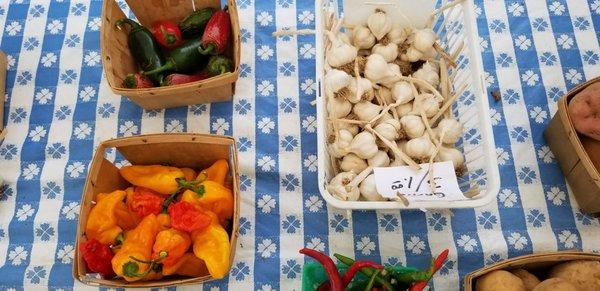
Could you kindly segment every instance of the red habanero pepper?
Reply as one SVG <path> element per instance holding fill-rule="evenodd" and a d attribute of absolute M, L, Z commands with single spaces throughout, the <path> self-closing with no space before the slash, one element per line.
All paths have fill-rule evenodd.
<path fill-rule="evenodd" d="M 443 264 L 447 258 L 449 251 L 450 250 L 446 249 L 445 250 L 441 252 L 435 260 L 433 260 L 432 265 L 429 271 L 430 273 L 429 279 L 430 278 L 443 266 Z M 427 281 L 421 281 L 416 283 L 411 286 L 409 290 L 412 291 L 419 291 L 423 290 L 424 287 L 427 286 L 429 280 L 425 280 Z"/>
<path fill-rule="evenodd" d="M 197 81 L 205 79 L 209 77 L 210 77 L 208 73 L 204 72 L 201 72 L 196 74 L 190 75 L 176 73 L 170 74 L 165 78 L 162 84 L 162 86 L 167 86 L 183 84 Z"/>
<path fill-rule="evenodd" d="M 164 200 L 164 195 L 161 195 L 156 192 L 146 188 L 137 186 L 135 189 L 130 201 L 127 202 L 129 209 L 133 212 L 137 213 L 140 217 L 144 217 L 150 214 L 158 215 L 162 209 L 162 204 Z"/>
<path fill-rule="evenodd" d="M 124 87 L 133 89 L 138 88 L 149 88 L 154 87 L 154 85 L 150 79 L 147 76 L 136 73 L 137 74 L 128 74 L 125 79 L 124 78 L 123 85 Z"/>
<path fill-rule="evenodd" d="M 215 55 L 222 54 L 227 47 L 230 39 L 231 29 L 231 23 L 227 5 L 223 10 L 218 11 L 213 14 L 206 26 L 201 40 L 202 42 L 199 50 L 201 54 L 206 55 L 210 54 Z"/>
<path fill-rule="evenodd" d="M 212 219 L 210 215 L 209 215 L 192 204 L 188 202 L 184 201 L 179 201 L 179 202 L 171 204 L 168 209 L 168 212 L 171 219 L 171 226 L 176 229 L 182 231 L 190 232 L 207 228 L 210 224 Z"/>
<path fill-rule="evenodd" d="M 79 248 L 83 258 L 86 263 L 88 269 L 93 272 L 101 274 L 103 278 L 112 278 L 115 274 L 112 268 L 111 261 L 113 257 L 113 253 L 108 245 L 101 244 L 98 240 L 94 239 L 88 239 L 87 241 L 80 243 Z"/>
<path fill-rule="evenodd" d="M 174 48 L 181 44 L 183 41 L 180 30 L 177 24 L 169 21 L 158 21 L 153 24 L 151 29 L 152 33 L 159 44 L 168 49 Z"/>
<path fill-rule="evenodd" d="M 338 270 L 335 264 L 331 258 L 322 253 L 312 249 L 304 248 L 299 251 L 300 253 L 311 257 L 319 262 L 324 268 L 329 278 L 330 286 L 332 291 L 343 291 L 344 287 L 342 284 L 342 280 Z"/>

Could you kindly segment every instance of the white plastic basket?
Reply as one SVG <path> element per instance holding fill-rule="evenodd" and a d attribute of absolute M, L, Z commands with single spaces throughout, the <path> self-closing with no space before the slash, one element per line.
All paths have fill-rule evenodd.
<path fill-rule="evenodd" d="M 317 48 L 316 73 L 319 89 L 317 93 L 318 151 L 318 181 L 321 194 L 330 205 L 342 209 L 425 209 L 472 208 L 484 205 L 496 198 L 499 190 L 499 173 L 491 124 L 487 96 L 484 92 L 484 77 L 475 26 L 475 15 L 472 1 L 466 0 L 445 10 L 436 17 L 433 28 L 440 38 L 440 44 L 449 53 L 460 51 L 456 60 L 457 68 L 449 67 L 448 74 L 455 77 L 452 85 L 453 91 L 466 86 L 464 93 L 458 97 L 452 108 L 452 114 L 463 126 L 463 135 L 457 146 L 465 156 L 467 170 L 463 176 L 458 178 L 461 189 L 465 191 L 475 186 L 479 193 L 471 199 L 451 202 L 443 201 L 415 201 L 406 206 L 400 202 L 390 201 L 377 202 L 371 201 L 342 201 L 331 195 L 326 188 L 328 182 L 334 175 L 326 148 L 327 132 L 327 113 L 323 88 L 325 26 L 326 16 L 332 13 L 339 16 L 337 0 L 319 0 L 316 4 L 316 42 Z M 372 0 L 368 1 L 354 0 L 343 1 L 344 21 L 349 24 L 366 23 L 366 18 L 377 8 L 383 9 L 394 21 L 405 26 L 408 19 L 414 27 L 422 27 L 431 13 L 446 4 L 447 1 L 421 0 Z"/>

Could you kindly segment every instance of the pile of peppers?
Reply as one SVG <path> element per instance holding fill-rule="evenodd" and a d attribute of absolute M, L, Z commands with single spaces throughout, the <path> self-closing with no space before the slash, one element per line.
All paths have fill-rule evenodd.
<path fill-rule="evenodd" d="M 448 249 L 444 250 L 434 259 L 432 259 L 430 267 L 426 270 L 421 270 L 410 268 L 404 268 L 400 271 L 397 267 L 384 266 L 368 260 L 355 260 L 340 254 L 334 254 L 340 263 L 346 265 L 348 268 L 342 276 L 333 260 L 327 255 L 312 249 L 302 248 L 300 253 L 313 258 L 322 265 L 329 279 L 322 283 L 316 290 L 319 291 L 339 291 L 348 290 L 352 284 L 351 290 L 356 290 L 375 291 L 384 290 L 389 291 L 398 290 L 421 291 L 436 272 L 441 268 L 449 253 Z M 359 272 L 366 276 L 366 280 L 360 281 L 356 276 Z"/>
<path fill-rule="evenodd" d="M 214 278 L 219 279 L 225 277 L 229 269 L 231 250 L 229 236 L 234 208 L 233 193 L 226 183 L 229 167 L 227 160 L 217 160 L 214 164 L 198 173 L 190 168 L 180 168 L 157 165 L 142 166 L 138 165 L 126 166 L 120 169 L 120 175 L 133 185 L 127 189 L 97 194 L 95 198 L 95 204 L 90 211 L 85 228 L 86 240 L 80 243 L 79 249 L 87 267 L 88 272 L 101 274 L 104 279 L 119 277 L 128 281 L 155 280 L 171 275 L 197 277 L 209 274 Z"/>
<path fill-rule="evenodd" d="M 230 44 L 231 32 L 231 23 L 227 5 L 220 11 L 210 7 L 195 11 L 177 23 L 165 20 L 154 22 L 151 28 L 146 28 L 135 21 L 127 18 L 120 19 L 115 24 L 117 28 L 122 29 L 125 25 L 129 26 L 128 37 L 128 44 L 130 52 L 139 68 L 140 72 L 132 72 L 124 78 L 123 86 L 127 88 L 149 88 L 157 86 L 168 86 L 194 82 L 233 71 L 233 63 L 230 58 L 224 55 Z"/>

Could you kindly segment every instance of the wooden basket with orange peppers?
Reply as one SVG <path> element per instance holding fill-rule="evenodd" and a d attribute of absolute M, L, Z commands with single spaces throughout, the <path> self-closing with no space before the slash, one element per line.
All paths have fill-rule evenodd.
<path fill-rule="evenodd" d="M 229 161 L 225 159 L 218 159 L 206 168 L 197 170 L 187 167 L 178 167 L 154 164 L 150 165 L 127 165 L 118 169 L 118 175 L 129 185 L 114 190 L 97 193 L 93 200 L 84 224 L 80 225 L 80 229 L 83 233 L 78 242 L 78 255 L 84 263 L 87 275 L 93 274 L 106 282 L 121 282 L 112 284 L 100 284 L 114 286 L 128 286 L 133 283 L 142 283 L 138 286 L 164 286 L 165 279 L 172 285 L 182 278 L 198 278 L 209 275 L 216 280 L 226 276 L 230 269 L 232 249 L 231 238 L 235 208 L 234 193 L 227 179 L 230 173 Z M 144 282 L 164 282 L 157 285 L 144 285 Z"/>

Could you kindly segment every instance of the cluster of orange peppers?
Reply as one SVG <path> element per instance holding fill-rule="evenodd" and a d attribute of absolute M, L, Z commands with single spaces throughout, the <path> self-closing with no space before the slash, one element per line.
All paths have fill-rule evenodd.
<path fill-rule="evenodd" d="M 219 279 L 224 277 L 229 269 L 231 248 L 228 233 L 234 209 L 234 198 L 231 190 L 224 184 L 229 168 L 227 160 L 218 160 L 213 165 L 197 174 L 193 169 L 155 165 L 147 166 L 134 165 L 121 168 L 119 174 L 133 186 L 123 190 L 117 190 L 111 193 L 101 193 L 96 196 L 96 203 L 90 212 L 85 230 L 87 240 L 79 246 L 89 271 L 100 273 L 106 278 L 116 275 L 128 281 L 149 280 L 159 279 L 169 275 L 179 275 L 195 277 L 209 273 L 213 278 Z"/>

